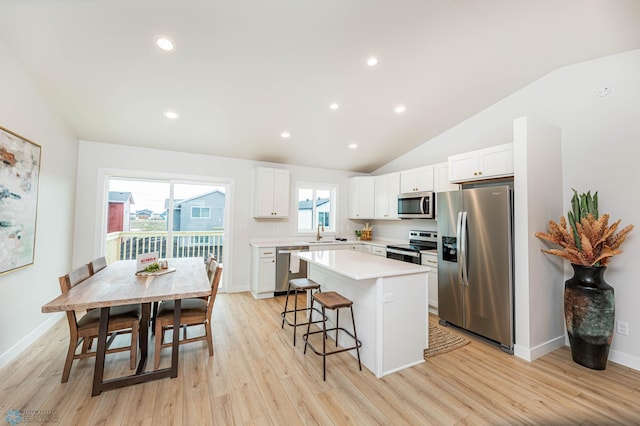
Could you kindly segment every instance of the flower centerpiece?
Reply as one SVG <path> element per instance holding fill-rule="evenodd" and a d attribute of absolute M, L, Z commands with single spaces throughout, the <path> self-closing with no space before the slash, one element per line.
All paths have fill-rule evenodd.
<path fill-rule="evenodd" d="M 564 299 L 564 312 L 573 360 L 578 363 L 589 368 L 598 369 L 605 369 L 612 337 L 615 318 L 615 302 L 613 288 L 605 282 L 603 275 L 609 261 L 612 257 L 621 253 L 620 247 L 634 226 L 628 225 L 618 232 L 621 219 L 609 225 L 609 214 L 598 215 L 598 195 L 596 191 L 592 197 L 590 192 L 580 194 L 574 189 L 574 193 L 571 202 L 572 210 L 568 212 L 568 221 L 562 216 L 559 224 L 553 221 L 549 221 L 547 232 L 535 232 L 537 237 L 560 246 L 554 249 L 542 249 L 544 253 L 555 255 L 569 260 L 574 270 L 574 276 L 565 282 Z"/>

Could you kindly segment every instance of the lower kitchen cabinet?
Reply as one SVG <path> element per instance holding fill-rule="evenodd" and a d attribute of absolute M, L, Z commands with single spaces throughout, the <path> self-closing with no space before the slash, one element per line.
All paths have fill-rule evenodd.
<path fill-rule="evenodd" d="M 429 311 L 434 314 L 438 315 L 438 260 L 436 253 L 423 253 L 422 256 L 422 265 L 428 266 L 432 268 L 431 272 L 428 273 L 428 301 Z"/>
<path fill-rule="evenodd" d="M 386 257 L 387 253 L 386 251 L 386 247 L 382 246 L 374 245 L 370 245 L 371 250 L 371 254 L 383 257 Z"/>
<path fill-rule="evenodd" d="M 257 247 L 251 246 L 251 284 L 250 286 L 252 295 L 257 299 L 272 297 L 275 290 L 276 268 L 276 251 L 275 247 Z"/>

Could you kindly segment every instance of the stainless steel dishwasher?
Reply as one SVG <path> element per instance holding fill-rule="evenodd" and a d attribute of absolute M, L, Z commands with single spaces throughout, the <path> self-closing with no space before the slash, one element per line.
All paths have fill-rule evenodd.
<path fill-rule="evenodd" d="M 291 253 L 298 251 L 309 251 L 309 246 L 288 246 L 284 247 L 276 247 L 276 278 L 275 295 L 285 294 L 288 288 L 288 284 L 289 280 L 297 278 L 305 278 L 307 275 L 307 262 L 300 259 L 298 263 L 295 259 L 291 260 Z"/>

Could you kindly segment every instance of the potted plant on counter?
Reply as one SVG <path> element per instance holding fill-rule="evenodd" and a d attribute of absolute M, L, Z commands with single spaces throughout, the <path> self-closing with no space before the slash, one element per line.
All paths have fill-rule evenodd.
<path fill-rule="evenodd" d="M 610 259 L 621 252 L 620 247 L 634 226 L 629 224 L 617 233 L 621 219 L 609 226 L 609 214 L 599 216 L 597 191 L 592 197 L 590 192 L 579 194 L 574 190 L 574 194 L 571 201 L 572 210 L 568 212 L 568 223 L 564 216 L 560 218 L 560 223 L 549 221 L 548 232 L 536 232 L 536 237 L 561 246 L 557 249 L 544 249 L 543 252 L 568 259 L 574 271 L 574 276 L 565 282 L 564 297 L 564 313 L 573 361 L 588 368 L 605 370 L 612 338 L 615 319 L 615 301 L 613 288 L 605 282 L 603 275 Z"/>

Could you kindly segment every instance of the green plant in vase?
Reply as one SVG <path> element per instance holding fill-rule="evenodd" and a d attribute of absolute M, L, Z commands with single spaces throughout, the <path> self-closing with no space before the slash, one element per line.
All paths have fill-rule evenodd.
<path fill-rule="evenodd" d="M 574 361 L 589 368 L 598 369 L 605 369 L 612 337 L 615 315 L 614 289 L 606 283 L 603 276 L 607 264 L 612 257 L 623 252 L 620 247 L 634 226 L 628 225 L 618 232 L 621 219 L 609 225 L 609 214 L 598 215 L 598 192 L 592 196 L 590 192 L 580 194 L 574 190 L 571 202 L 572 210 L 568 212 L 568 221 L 562 216 L 559 223 L 550 220 L 547 232 L 536 232 L 536 237 L 560 246 L 560 249 L 542 249 L 544 253 L 556 255 L 569 260 L 574 271 L 574 276 L 565 282 L 564 301 L 565 320 Z"/>

